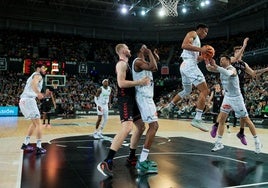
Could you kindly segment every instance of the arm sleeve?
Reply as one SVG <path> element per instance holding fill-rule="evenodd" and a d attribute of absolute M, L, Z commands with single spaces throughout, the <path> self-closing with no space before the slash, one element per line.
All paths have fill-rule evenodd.
<path fill-rule="evenodd" d="M 217 69 L 217 71 L 227 76 L 231 76 L 235 73 L 231 70 L 228 70 L 223 68 L 223 67 L 218 66 Z"/>

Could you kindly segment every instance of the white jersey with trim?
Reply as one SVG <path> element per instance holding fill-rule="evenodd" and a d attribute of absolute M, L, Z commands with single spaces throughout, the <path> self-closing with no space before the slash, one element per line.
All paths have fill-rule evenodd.
<path fill-rule="evenodd" d="M 232 76 L 228 76 L 221 73 L 220 72 L 220 77 L 223 88 L 225 92 L 224 95 L 228 96 L 229 97 L 233 97 L 241 95 L 241 92 L 239 84 L 239 79 L 238 75 Z M 230 65 L 226 68 L 229 69 L 236 69 L 231 65 Z"/>
<path fill-rule="evenodd" d="M 31 84 L 32 80 L 35 75 L 42 75 L 38 72 L 34 72 L 27 80 L 26 84 L 22 93 L 20 97 L 21 98 L 33 98 L 37 97 L 37 95 L 33 90 Z M 41 79 L 38 84 L 38 90 L 40 93 L 43 86 L 43 79 Z"/>
<path fill-rule="evenodd" d="M 196 61 L 197 63 L 197 59 L 199 55 L 199 52 L 197 51 L 192 51 L 184 49 L 183 50 L 183 51 L 181 55 L 182 58 L 185 59 L 192 59 Z M 198 34 L 194 40 L 193 39 L 193 43 L 192 45 L 197 47 L 201 47 L 200 37 L 199 39 Z"/>
<path fill-rule="evenodd" d="M 134 68 L 134 67 L 136 60 L 141 59 L 139 58 L 135 58 L 132 65 L 132 73 L 134 82 L 136 80 L 144 79 L 142 78 L 147 77 L 151 78 L 150 79 L 150 83 L 149 85 L 141 86 L 135 86 L 136 94 L 140 94 L 147 97 L 153 97 L 154 95 L 154 87 L 153 76 L 152 71 L 145 70 L 139 71 L 141 72 L 136 72 Z"/>
<path fill-rule="evenodd" d="M 97 96 L 98 104 L 103 105 L 107 105 L 109 102 L 111 91 L 111 87 L 109 86 L 106 87 L 108 88 L 104 88 L 103 86 L 101 86 L 101 90 L 102 90 L 99 96 L 98 98 Z"/>

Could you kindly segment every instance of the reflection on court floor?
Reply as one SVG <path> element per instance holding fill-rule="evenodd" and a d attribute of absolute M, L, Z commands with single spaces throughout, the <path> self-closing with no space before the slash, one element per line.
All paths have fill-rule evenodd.
<path fill-rule="evenodd" d="M 212 143 L 205 142 L 182 137 L 174 137 L 170 138 L 156 137 L 155 142 L 150 152 L 149 158 L 157 162 L 159 171 L 157 174 L 138 176 L 135 168 L 126 165 L 126 160 L 129 150 L 129 136 L 125 141 L 114 160 L 114 178 L 109 178 L 105 177 L 97 171 L 96 166 L 101 160 L 105 158 L 114 135 L 106 135 L 105 139 L 99 140 L 95 139 L 91 136 L 81 136 L 67 137 L 51 140 L 50 144 L 43 145 L 48 151 L 46 155 L 36 157 L 35 153 L 24 153 L 23 162 L 21 188 L 41 187 L 58 188 L 60 187 L 69 188 L 77 187 L 104 188 L 110 187 L 117 188 L 133 188 L 137 187 L 141 188 L 145 188 L 149 187 L 154 188 L 194 188 L 201 187 L 206 188 L 229 187 L 268 187 L 268 154 L 262 154 L 256 155 L 253 151 L 243 150 L 226 146 L 223 150 L 216 152 L 211 152 Z M 145 137 L 142 137 L 136 154 L 140 153 Z"/>

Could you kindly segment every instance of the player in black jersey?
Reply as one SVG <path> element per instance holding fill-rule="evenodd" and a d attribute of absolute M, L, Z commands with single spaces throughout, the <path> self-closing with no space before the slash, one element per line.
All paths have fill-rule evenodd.
<path fill-rule="evenodd" d="M 44 97 L 41 101 L 41 110 L 43 122 L 43 126 L 51 128 L 49 127 L 51 127 L 50 122 L 51 108 L 53 105 L 55 110 L 56 109 L 56 105 L 54 97 L 52 91 L 49 90 L 51 89 L 46 89 L 44 96 Z M 45 122 L 47 118 L 47 125 Z"/>
<path fill-rule="evenodd" d="M 135 157 L 135 151 L 139 140 L 141 136 L 145 129 L 144 123 L 142 122 L 140 113 L 137 106 L 135 99 L 135 86 L 146 85 L 150 84 L 150 80 L 147 76 L 142 79 L 134 81 L 133 80 L 130 67 L 128 61 L 131 56 L 130 50 L 126 44 L 116 44 L 115 50 L 119 57 L 119 60 L 116 65 L 117 82 L 117 86 L 118 108 L 120 113 L 121 127 L 122 127 L 118 133 L 115 136 L 110 147 L 107 157 L 102 162 L 98 164 L 97 169 L 105 176 L 113 176 L 113 170 L 112 172 L 113 163 L 113 159 L 116 153 L 122 145 L 125 139 L 131 131 L 133 126 L 133 121 L 136 128 L 131 137 L 130 150 L 130 158 L 131 156 Z"/>
<path fill-rule="evenodd" d="M 218 114 L 220 113 L 220 109 L 223 99 L 224 95 L 224 91 L 218 83 L 214 85 L 214 89 L 211 92 L 211 93 L 209 100 L 209 104 L 212 100 L 213 105 L 212 106 L 213 118 L 213 122 L 214 124 L 212 129 L 210 133 L 213 138 L 215 138 L 217 133 L 217 129 L 219 124 L 217 121 Z M 230 132 L 228 123 L 227 125 L 227 129 L 229 133 Z"/>
<path fill-rule="evenodd" d="M 220 84 L 216 83 L 218 84 L 215 84 L 213 90 L 212 89 L 211 94 L 209 99 L 209 103 L 212 102 L 213 106 L 212 104 L 213 119 L 213 123 L 216 123 L 218 113 L 220 112 L 220 107 L 223 99 L 224 93 L 222 89 L 221 88 Z"/>

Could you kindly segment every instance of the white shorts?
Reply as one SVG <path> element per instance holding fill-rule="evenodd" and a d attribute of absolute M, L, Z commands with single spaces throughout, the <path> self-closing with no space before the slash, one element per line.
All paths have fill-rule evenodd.
<path fill-rule="evenodd" d="M 232 109 L 235 113 L 235 116 L 238 118 L 248 117 L 248 113 L 242 95 L 241 96 L 233 97 L 224 96 L 224 98 L 221 107 L 220 111 L 229 114 Z"/>
<path fill-rule="evenodd" d="M 195 86 L 199 85 L 201 83 L 205 82 L 205 78 L 203 74 L 199 68 L 197 62 L 191 59 L 185 59 L 182 63 L 180 67 L 180 71 L 182 80 L 182 84 L 185 85 L 191 85 L 193 84 Z"/>
<path fill-rule="evenodd" d="M 158 118 L 156 108 L 154 101 L 152 97 L 148 97 L 140 95 L 137 92 L 136 97 L 136 99 L 138 107 L 140 111 L 143 122 L 148 123 L 150 123 L 158 121 Z"/>
<path fill-rule="evenodd" d="M 101 107 L 101 111 L 98 110 L 98 106 L 97 109 L 97 115 L 104 115 L 104 114 L 108 115 L 108 105 L 102 105 L 104 106 L 98 105 Z"/>
<path fill-rule="evenodd" d="M 19 106 L 22 113 L 26 119 L 38 119 L 42 116 L 40 116 L 40 112 L 38 108 L 37 103 L 35 99 L 36 98 L 21 98 L 19 102 Z"/>

